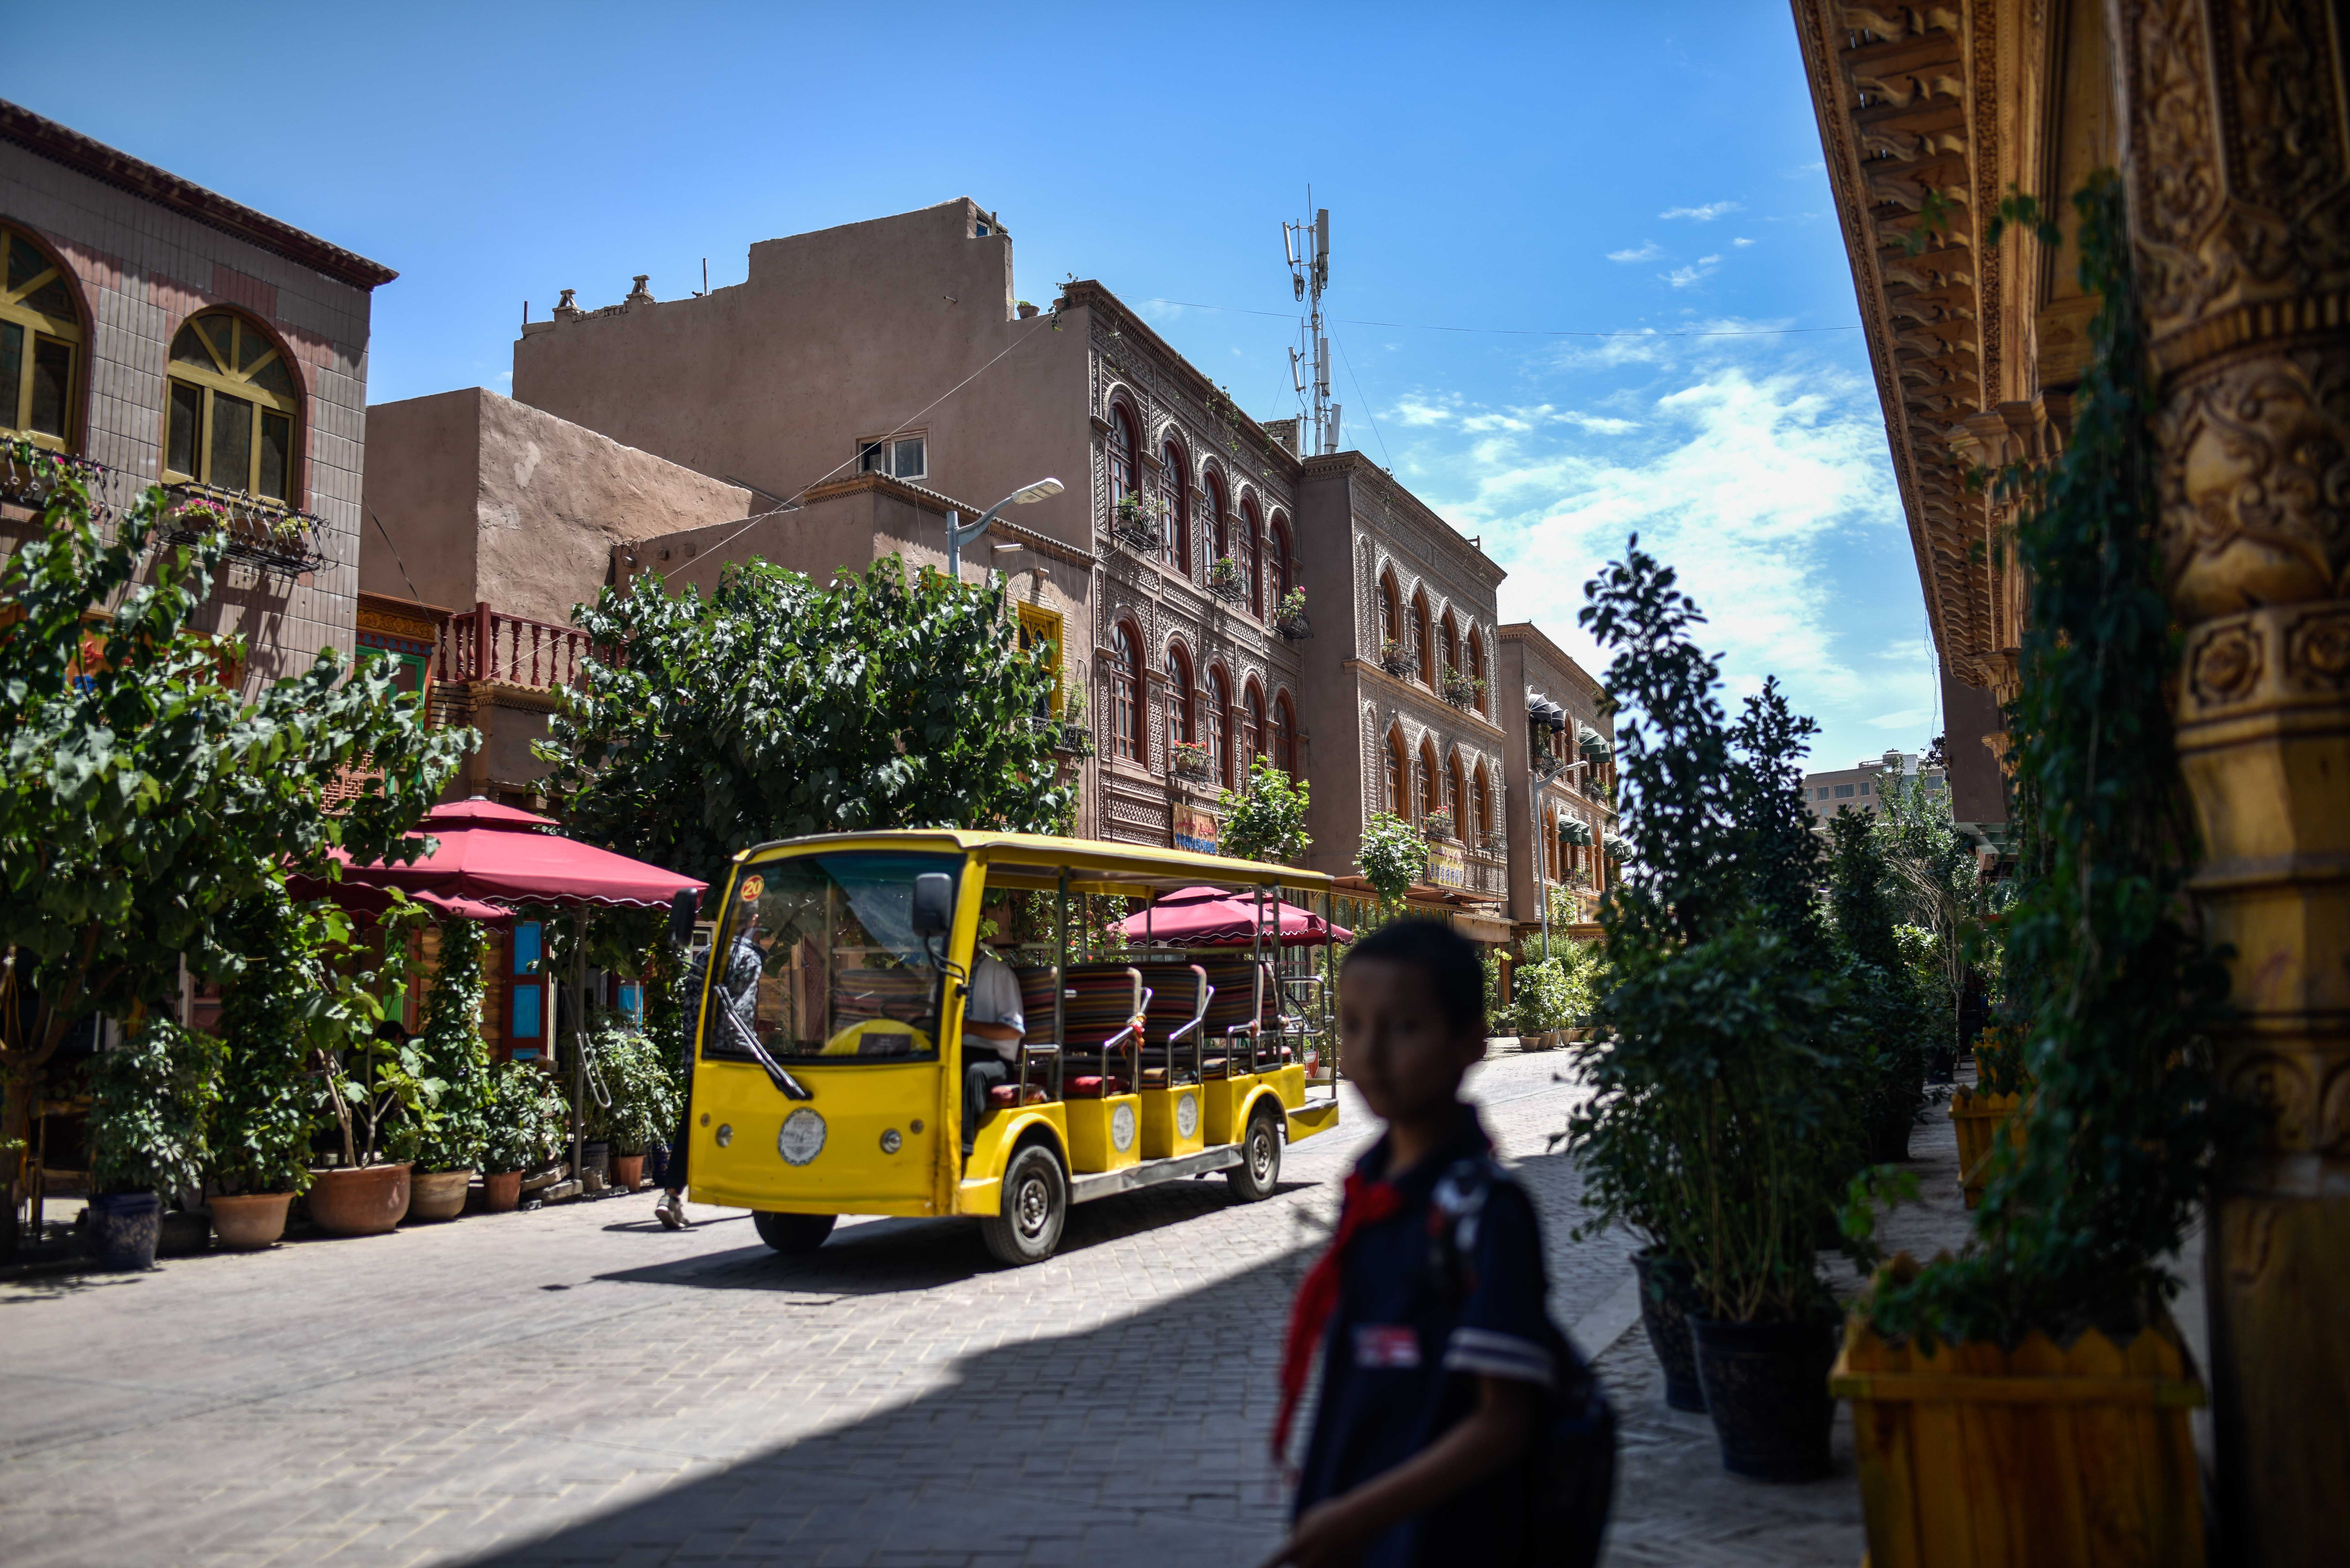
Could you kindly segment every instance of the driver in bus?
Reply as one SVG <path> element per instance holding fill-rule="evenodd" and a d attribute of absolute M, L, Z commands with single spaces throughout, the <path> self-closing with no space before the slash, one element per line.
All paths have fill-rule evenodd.
<path fill-rule="evenodd" d="M 1010 1081 L 1025 1030 L 1021 991 L 1014 969 L 983 946 L 975 953 L 962 1024 L 963 1093 L 962 1152 L 967 1158 L 972 1151 L 977 1127 L 987 1113 L 990 1092 L 993 1085 Z"/>

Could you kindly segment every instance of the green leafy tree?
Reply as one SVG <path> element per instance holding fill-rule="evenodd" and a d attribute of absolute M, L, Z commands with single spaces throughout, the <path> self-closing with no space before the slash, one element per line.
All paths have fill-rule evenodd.
<path fill-rule="evenodd" d="M 1391 918 L 1401 906 L 1411 886 L 1426 877 L 1430 852 L 1424 836 L 1413 825 L 1389 813 L 1374 813 L 1362 833 L 1357 859 L 1358 867 L 1372 889 L 1381 918 Z"/>
<path fill-rule="evenodd" d="M 1815 898 L 1819 853 L 1802 794 L 1800 762 L 1812 723 L 1792 713 L 1773 680 L 1731 722 L 1718 701 L 1719 667 L 1693 641 L 1703 617 L 1668 568 L 1638 549 L 1588 585 L 1582 620 L 1614 654 L 1608 674 L 1627 797 L 1624 819 L 1635 854 L 1600 914 L 1611 985 L 1598 1011 L 1599 1035 L 1576 1054 L 1595 1096 L 1570 1121 L 1567 1138 L 1586 1178 L 1586 1234 L 1620 1222 L 1690 1271 L 1706 1315 L 1740 1321 L 1804 1318 L 1829 1307 L 1814 1248 L 1849 1175 L 1853 1129 L 1833 1027 L 1842 1002 Z"/>
<path fill-rule="evenodd" d="M 1828 878 L 1829 902 L 1838 940 L 1850 970 L 1847 1044 L 1852 1049 L 1866 1137 L 1873 1157 L 1905 1147 L 1909 1129 L 1925 1100 L 1924 1019 L 1921 1001 L 1896 926 L 1895 880 L 1873 819 L 1846 806 L 1828 823 L 1833 848 Z"/>
<path fill-rule="evenodd" d="M 316 1033 L 329 1006 L 328 976 L 346 945 L 348 926 L 338 910 L 297 904 L 274 881 L 226 910 L 215 926 L 212 969 L 224 977 L 220 1029 L 224 1048 L 221 1098 L 213 1118 L 209 1173 L 231 1192 L 304 1192 L 310 1183 L 309 1145 L 315 1118 L 316 1086 L 309 1074 Z"/>
<path fill-rule="evenodd" d="M 488 1173 L 527 1171 L 553 1160 L 569 1135 L 569 1106 L 567 1098 L 540 1066 L 528 1061 L 509 1060 L 496 1064 L 491 1074 L 482 1168 Z"/>
<path fill-rule="evenodd" d="M 2026 503 L 2015 536 L 2016 566 L 2029 587 L 2017 697 L 2007 715 L 2021 843 L 2016 901 L 2003 913 L 2006 981 L 2035 1089 L 2022 1154 L 2001 1139 L 1967 1250 L 1872 1293 L 1869 1314 L 1885 1334 L 2013 1344 L 2036 1328 L 2062 1343 L 2090 1325 L 2124 1339 L 2151 1323 L 2177 1285 L 2160 1262 L 2176 1250 L 2204 1193 L 2218 1142 L 2231 1129 L 2214 1082 L 2207 1031 L 2225 990 L 2225 971 L 2184 923 L 2184 887 L 2197 842 L 2174 748 L 2171 682 L 2179 640 L 2163 594 L 2148 346 L 2134 295 L 2124 184 L 2101 171 L 2076 200 L 2081 282 L 2101 298 L 2065 453 L 2044 473 L 2012 475 Z"/>
<path fill-rule="evenodd" d="M 433 1107 L 435 1123 L 418 1147 L 417 1162 L 427 1170 L 450 1171 L 479 1168 L 487 1135 L 490 1112 L 490 1059 L 481 1031 L 481 1011 L 487 990 L 484 961 L 487 940 L 482 926 L 469 919 L 451 919 L 442 924 L 437 959 L 438 971 L 426 1005 L 426 1016 L 419 1044 L 426 1074 L 444 1085 Z"/>
<path fill-rule="evenodd" d="M 99 1053 L 90 1064 L 91 1180 L 99 1193 L 152 1191 L 167 1194 L 200 1185 L 206 1160 L 205 1133 L 219 1090 L 220 1042 L 214 1037 L 183 1027 L 166 1016 L 151 1016 L 118 1047 Z"/>
<path fill-rule="evenodd" d="M 608 1142 L 614 1155 L 640 1155 L 669 1137 L 677 1126 L 682 1107 L 682 1091 L 660 1044 L 650 1036 L 608 1015 L 598 1020 L 592 1033 L 597 1071 L 610 1104 L 593 1103 L 589 1108 L 589 1137 Z"/>
<path fill-rule="evenodd" d="M 78 1020 L 98 1012 L 123 1019 L 177 994 L 180 955 L 202 956 L 219 916 L 292 867 L 323 872 L 337 845 L 362 861 L 411 854 L 402 840 L 472 744 L 472 732 L 428 730 L 417 698 L 399 692 L 380 663 L 352 670 L 332 651 L 247 703 L 219 680 L 224 665 L 242 662 L 244 645 L 192 628 L 228 545 L 217 525 L 193 544 L 151 547 L 169 503 L 161 488 L 151 488 L 104 534 L 84 481 L 66 474 L 52 487 L 41 531 L 0 564 L 0 596 L 16 613 L 0 636 L 0 940 L 34 976 L 39 1007 L 21 1038 L 0 1048 L 1 1140 L 22 1141 L 46 1066 Z M 359 793 L 328 809 L 329 789 L 354 783 Z"/>
<path fill-rule="evenodd" d="M 965 586 L 927 570 L 910 575 L 895 556 L 827 586 L 761 561 L 728 568 L 712 596 L 668 594 L 656 576 L 643 575 L 575 613 L 595 649 L 539 754 L 554 764 L 546 787 L 574 833 L 622 852 L 711 877 L 736 850 L 767 840 L 820 832 L 937 826 L 1050 832 L 1068 821 L 1075 791 L 1061 781 L 1049 733 L 1030 722 L 1050 697 L 1050 649 L 1021 650 L 1002 582 Z"/>
<path fill-rule="evenodd" d="M 1223 791 L 1218 803 L 1222 820 L 1221 844 L 1225 852 L 1239 858 L 1293 865 L 1301 860 L 1312 841 L 1305 830 L 1311 792 L 1305 780 L 1292 780 L 1287 773 L 1262 756 L 1254 762 L 1240 791 Z"/>
<path fill-rule="evenodd" d="M 1957 832 L 1950 789 L 1929 790 L 1921 775 L 1880 785 L 1880 806 L 1874 826 L 1884 856 L 1899 886 L 1897 905 L 1905 919 L 1931 936 L 1923 970 L 1932 977 L 1933 1000 L 1946 1039 L 1955 1054 L 1966 1044 L 1958 1037 L 1959 1013 L 1968 967 L 1982 959 L 1984 892 L 1973 844 Z"/>

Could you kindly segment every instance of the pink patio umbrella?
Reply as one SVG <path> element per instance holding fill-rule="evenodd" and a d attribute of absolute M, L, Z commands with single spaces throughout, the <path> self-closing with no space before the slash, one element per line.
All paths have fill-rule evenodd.
<path fill-rule="evenodd" d="M 1258 905 L 1253 891 L 1232 893 L 1211 887 L 1192 887 L 1163 896 L 1148 909 L 1127 917 L 1120 928 L 1130 941 L 1147 940 L 1180 947 L 1251 947 L 1258 929 Z M 1290 903 L 1268 898 L 1264 909 L 1269 917 L 1267 935 L 1283 947 L 1318 945 L 1327 938 L 1340 943 L 1352 941 L 1354 933 L 1342 927 L 1329 927 L 1323 918 Z"/>
<path fill-rule="evenodd" d="M 398 888 L 413 898 L 421 894 L 505 906 L 539 905 L 575 909 L 667 908 L 680 890 L 703 891 L 704 882 L 546 831 L 556 826 L 552 820 L 477 797 L 437 807 L 426 815 L 420 835 L 439 840 L 436 851 L 405 865 L 384 863 L 359 865 L 336 851 L 344 867 L 340 885 L 305 877 L 289 883 L 300 897 L 336 897 L 338 887 Z"/>

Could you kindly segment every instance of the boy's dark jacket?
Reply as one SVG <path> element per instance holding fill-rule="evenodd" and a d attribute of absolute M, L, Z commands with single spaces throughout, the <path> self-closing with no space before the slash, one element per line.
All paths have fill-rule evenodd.
<path fill-rule="evenodd" d="M 1333 1251 L 1302 1289 L 1292 1327 L 1292 1382 L 1300 1381 L 1316 1326 L 1324 1345 L 1322 1393 L 1303 1462 L 1297 1511 L 1352 1490 L 1424 1449 L 1476 1407 L 1481 1375 L 1532 1383 L 1544 1391 L 1544 1417 L 1530 1452 L 1461 1494 L 1386 1532 L 1363 1558 L 1365 1568 L 1399 1568 L 1423 1563 L 1579 1564 L 1596 1561 L 1613 1483 L 1613 1418 L 1593 1377 L 1548 1314 L 1539 1226 L 1527 1193 L 1496 1160 L 1473 1112 L 1464 1106 L 1457 1136 L 1411 1170 L 1385 1180 L 1389 1145 L 1384 1137 L 1357 1167 Z"/>

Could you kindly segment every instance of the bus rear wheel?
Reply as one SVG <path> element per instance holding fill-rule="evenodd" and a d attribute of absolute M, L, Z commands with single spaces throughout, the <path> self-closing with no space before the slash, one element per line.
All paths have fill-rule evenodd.
<path fill-rule="evenodd" d="M 753 1214 L 759 1238 L 777 1252 L 787 1256 L 810 1254 L 820 1248 L 834 1229 L 838 1216 L 756 1211 Z"/>
<path fill-rule="evenodd" d="M 1227 1181 L 1235 1197 L 1244 1202 L 1255 1202 L 1270 1197 L 1277 1187 L 1282 1159 L 1282 1137 L 1278 1114 L 1270 1101 L 1262 1101 L 1251 1116 L 1242 1147 L 1242 1163 L 1227 1171 Z"/>
<path fill-rule="evenodd" d="M 982 1238 L 991 1254 L 1003 1263 L 1019 1266 L 1043 1262 L 1057 1250 L 1066 1222 L 1069 1185 L 1060 1162 L 1050 1147 L 1032 1143 L 1014 1153 L 1000 1185 L 1000 1213 L 981 1219 Z"/>

